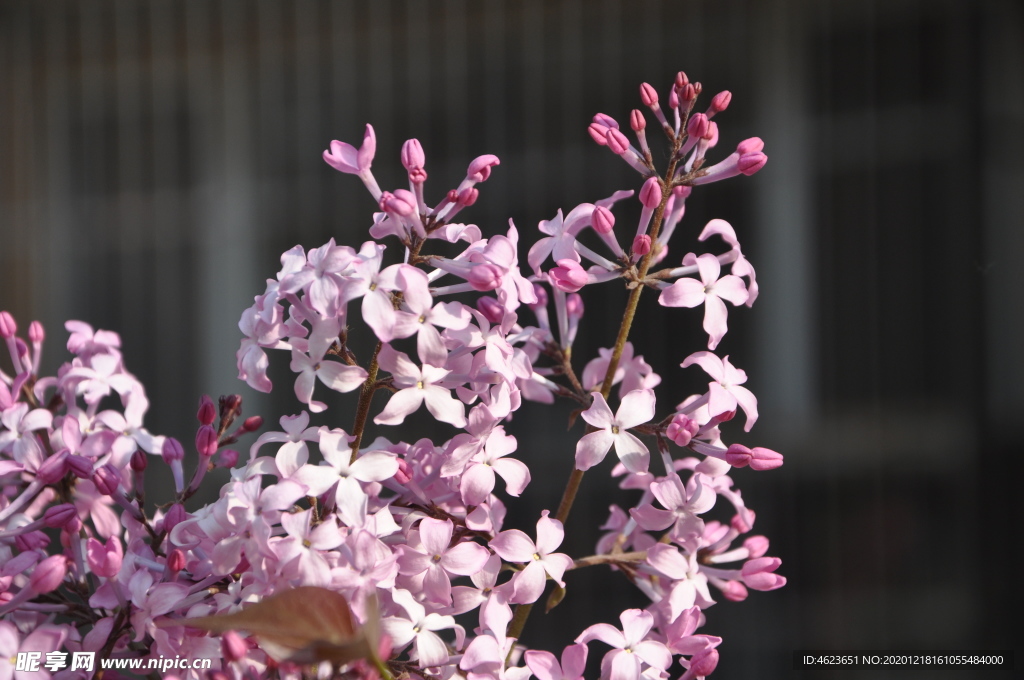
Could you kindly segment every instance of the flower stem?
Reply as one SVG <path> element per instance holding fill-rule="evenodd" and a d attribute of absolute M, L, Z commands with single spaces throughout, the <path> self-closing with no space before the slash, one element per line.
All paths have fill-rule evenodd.
<path fill-rule="evenodd" d="M 361 389 L 357 410 L 355 422 L 352 433 L 353 439 L 351 446 L 351 464 L 356 461 L 369 412 L 372 399 L 377 387 L 378 361 L 378 356 L 384 344 L 378 340 L 367 373 L 367 377 Z"/>

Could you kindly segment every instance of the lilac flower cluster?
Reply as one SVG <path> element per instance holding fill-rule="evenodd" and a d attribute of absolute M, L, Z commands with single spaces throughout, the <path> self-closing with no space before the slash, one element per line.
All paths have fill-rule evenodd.
<path fill-rule="evenodd" d="M 751 534 L 755 518 L 729 476 L 732 468 L 772 469 L 783 464 L 780 453 L 723 441 L 722 426 L 742 410 L 748 432 L 758 415 L 744 372 L 713 352 L 727 331 L 727 306 L 753 304 L 758 292 L 755 275 L 730 224 L 713 219 L 697 239 L 722 241 L 720 251 L 685 255 L 678 265 L 659 269 L 694 186 L 760 170 L 766 160 L 760 139 L 747 139 L 718 164 L 705 161 L 720 139 L 715 117 L 730 104 L 729 92 L 717 94 L 705 112 L 693 112 L 701 87 L 680 72 L 670 88 L 667 116 L 653 87 L 644 83 L 639 94 L 670 146 L 667 169 L 656 170 L 641 110 L 629 115 L 636 147 L 611 116 L 596 114 L 588 133 L 640 173 L 641 215 L 634 234 L 623 237 L 612 209 L 635 193 L 625 190 L 544 221 L 522 268 L 517 227 L 485 237 L 478 226 L 456 221 L 500 161 L 490 154 L 471 161 L 464 179 L 435 205 L 427 204 L 425 154 L 417 139 L 401 147 L 410 188 L 382 192 L 371 170 L 377 142 L 369 124 L 360 148 L 336 140 L 323 155 L 329 166 L 360 178 L 378 204 L 368 241 L 357 249 L 331 241 L 307 253 L 300 245 L 282 254 L 281 269 L 240 319 L 239 377 L 257 390 L 270 392 L 268 349 L 288 351 L 300 411 L 258 437 L 242 460 L 231 444 L 263 424 L 257 416 L 241 421 L 238 396 L 201 400 L 193 456 L 176 439 L 152 435 L 142 425 L 148 402 L 142 385 L 124 368 L 118 335 L 69 321 L 68 349 L 74 357 L 52 377 L 39 375 L 43 328 L 34 321 L 24 342 L 11 315 L 0 313 L 0 327 L 14 370 L 0 376 L 0 676 L 13 677 L 9 659 L 19 651 L 92 651 L 108 656 L 219 657 L 219 678 L 300 677 L 305 663 L 321 660 L 320 672 L 390 680 L 399 676 L 480 680 L 581 679 L 591 641 L 603 642 L 602 679 L 705 678 L 717 665 L 719 637 L 699 632 L 715 596 L 734 601 L 785 585 L 765 537 Z M 571 473 L 556 513 L 544 509 L 532 534 L 505 527 L 505 497 L 519 497 L 532 478 L 506 425 L 525 400 L 550 403 L 559 397 L 577 402 L 586 430 L 564 463 Z M 212 637 L 199 621 L 244 611 L 251 605 L 307 585 L 342 594 L 369 642 L 373 663 L 344 661 L 323 652 L 323 640 L 282 641 L 254 624 Z M 531 609 L 553 582 L 548 609 L 566 596 L 569 570 L 603 566 L 632 582 L 650 604 L 620 613 L 621 629 L 603 622 L 586 627 L 559 656 L 517 644 Z M 708 347 L 684 357 L 682 368 L 697 364 L 710 377 L 708 389 L 658 413 L 655 390 L 662 379 L 627 340 L 638 300 L 645 288 L 655 290 L 663 307 L 703 307 Z M 574 558 L 560 551 L 565 524 L 585 471 L 602 464 L 613 448 L 619 462 L 609 470 L 638 495 L 629 509 L 613 506 L 594 555 Z M 621 280 L 631 292 L 615 342 L 576 373 L 571 350 L 584 314 L 582 288 Z M 396 426 L 421 408 L 453 430 L 447 441 L 365 438 L 367 425 Z M 352 427 L 311 426 L 311 415 L 328 411 L 324 390 L 359 393 Z M 144 503 L 143 480 L 151 465 L 167 465 L 176 486 L 174 499 L 151 512 Z M 215 502 L 196 508 L 188 501 L 214 467 L 231 470 Z M 349 343 L 353 333 L 376 343 L 371 356 L 361 361 Z M 721 500 L 730 507 L 728 524 L 703 518 Z M 394 264 L 387 264 L 385 242 L 402 246 Z M 89 677 L 85 671 L 58 670 L 54 678 Z M 185 459 L 197 461 L 186 484 Z M 617 384 L 617 407 L 608 403 Z"/>

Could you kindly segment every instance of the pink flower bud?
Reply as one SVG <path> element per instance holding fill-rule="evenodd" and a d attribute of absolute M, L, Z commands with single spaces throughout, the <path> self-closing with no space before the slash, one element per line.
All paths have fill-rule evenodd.
<path fill-rule="evenodd" d="M 262 428 L 263 420 L 262 416 L 255 415 L 248 418 L 243 422 L 242 429 L 246 432 L 252 432 L 258 430 L 261 426 Z"/>
<path fill-rule="evenodd" d="M 398 458 L 398 469 L 394 476 L 394 479 L 403 485 L 408 483 L 413 477 L 413 471 L 411 465 L 403 458 Z"/>
<path fill-rule="evenodd" d="M 646 121 L 641 111 L 635 108 L 631 113 L 630 120 L 631 128 L 636 132 L 644 130 L 646 126 Z"/>
<path fill-rule="evenodd" d="M 49 545 L 50 541 L 49 537 L 41 531 L 36 530 L 24 532 L 15 537 L 15 545 L 18 550 L 23 552 L 39 550 L 43 550 Z"/>
<path fill-rule="evenodd" d="M 683 414 L 676 414 L 666 429 L 666 436 L 679 446 L 686 447 L 699 430 L 699 424 L 694 420 Z"/>
<path fill-rule="evenodd" d="M 695 84 L 691 83 L 688 83 L 679 89 L 681 99 L 685 102 L 690 102 L 696 99 L 699 93 Z"/>
<path fill-rule="evenodd" d="M 786 582 L 786 577 L 772 573 L 781 565 L 781 559 L 773 557 L 760 557 L 746 561 L 741 570 L 742 577 L 745 584 L 750 588 L 761 591 L 768 591 L 782 587 Z"/>
<path fill-rule="evenodd" d="M 587 282 L 587 275 L 579 263 L 571 259 L 566 258 L 556 262 L 557 266 L 550 270 L 549 275 L 552 285 L 561 290 L 567 292 L 576 292 L 582 288 Z"/>
<path fill-rule="evenodd" d="M 181 549 L 175 548 L 168 553 L 166 564 L 167 568 L 172 574 L 176 574 L 186 567 L 186 558 L 184 553 Z"/>
<path fill-rule="evenodd" d="M 650 252 L 651 248 L 651 240 L 650 236 L 646 234 L 635 236 L 632 246 L 632 253 L 639 256 L 643 256 Z"/>
<path fill-rule="evenodd" d="M 45 333 L 43 325 L 38 321 L 32 321 L 30 324 L 28 334 L 29 340 L 33 343 L 42 343 L 45 338 Z"/>
<path fill-rule="evenodd" d="M 619 125 L 615 119 L 607 114 L 598 113 L 592 118 L 592 122 L 605 128 L 619 129 Z"/>
<path fill-rule="evenodd" d="M 244 658 L 249 650 L 248 646 L 242 637 L 236 631 L 228 631 L 222 635 L 222 649 L 223 657 L 229 662 L 236 662 Z"/>
<path fill-rule="evenodd" d="M 162 456 L 165 462 L 169 463 L 183 460 L 184 456 L 184 451 L 183 447 L 179 441 L 172 437 L 167 437 L 164 442 L 162 448 Z"/>
<path fill-rule="evenodd" d="M 68 523 L 64 528 L 62 534 L 67 533 L 73 535 L 77 535 L 82 528 L 83 524 L 81 520 L 78 516 L 74 516 Z"/>
<path fill-rule="evenodd" d="M 751 458 L 749 462 L 751 469 L 759 471 L 771 470 L 783 466 L 783 455 L 775 451 L 761 447 L 754 447 L 751 451 Z"/>
<path fill-rule="evenodd" d="M 687 76 L 684 71 L 678 71 L 675 77 L 673 85 L 675 88 L 682 88 L 687 86 L 690 82 Z"/>
<path fill-rule="evenodd" d="M 727 462 L 731 465 L 738 468 L 746 467 L 750 462 L 752 457 L 750 449 L 740 444 L 731 444 L 728 449 L 725 456 Z"/>
<path fill-rule="evenodd" d="M 217 467 L 228 469 L 233 468 L 237 463 L 239 456 L 239 452 L 234 449 L 224 449 L 219 452 L 218 456 Z"/>
<path fill-rule="evenodd" d="M 466 206 L 472 206 L 477 200 L 479 196 L 479 190 L 474 187 L 470 187 L 461 191 L 458 195 L 457 201 L 459 205 Z"/>
<path fill-rule="evenodd" d="M 703 677 L 711 674 L 716 668 L 719 661 L 719 652 L 714 648 L 709 648 L 691 656 L 690 671 L 694 676 Z"/>
<path fill-rule="evenodd" d="M 764 147 L 764 141 L 757 137 L 753 137 L 742 141 L 736 146 L 736 152 L 741 155 L 755 152 L 762 151 Z"/>
<path fill-rule="evenodd" d="M 68 465 L 67 460 L 69 453 L 67 449 L 62 449 L 53 455 L 47 458 L 39 467 L 36 474 L 39 480 L 48 485 L 53 485 L 57 483 L 64 477 L 68 470 Z"/>
<path fill-rule="evenodd" d="M 731 580 L 719 585 L 725 599 L 736 602 L 745 600 L 748 596 L 748 590 L 740 581 Z"/>
<path fill-rule="evenodd" d="M 381 208 L 386 212 L 403 216 L 409 216 L 416 212 L 417 206 L 415 197 L 409 191 L 399 189 L 392 193 L 385 192 L 381 198 Z"/>
<path fill-rule="evenodd" d="M 217 452 L 218 446 L 218 439 L 216 431 L 209 425 L 203 425 L 198 429 L 195 440 L 196 449 L 200 456 L 207 457 L 213 456 Z"/>
<path fill-rule="evenodd" d="M 43 560 L 37 565 L 30 578 L 29 586 L 34 593 L 45 594 L 56 590 L 61 584 L 67 573 L 67 558 L 62 555 L 53 555 Z"/>
<path fill-rule="evenodd" d="M 12 338 L 17 331 L 17 325 L 12 315 L 6 311 L 0 311 L 0 338 L 7 339 Z"/>
<path fill-rule="evenodd" d="M 502 282 L 502 272 L 500 268 L 494 265 L 487 263 L 481 263 L 473 266 L 467 276 L 467 280 L 471 285 L 473 289 L 479 292 L 486 292 L 498 288 Z"/>
<path fill-rule="evenodd" d="M 448 203 L 457 203 L 458 199 L 458 192 L 454 189 L 447 192 L 446 199 Z"/>
<path fill-rule="evenodd" d="M 643 206 L 650 209 L 656 209 L 662 200 L 662 190 L 660 182 L 657 177 L 651 177 L 645 181 L 640 191 L 639 199 Z"/>
<path fill-rule="evenodd" d="M 481 312 L 488 321 L 493 324 L 500 324 L 504 317 L 504 309 L 500 303 L 493 297 L 484 296 L 478 299 L 476 305 L 477 309 Z"/>
<path fill-rule="evenodd" d="M 749 176 L 754 174 L 763 168 L 767 161 L 767 156 L 761 151 L 742 155 L 739 160 L 737 166 L 741 174 Z"/>
<path fill-rule="evenodd" d="M 545 287 L 535 282 L 533 286 L 534 293 L 537 299 L 537 302 L 529 305 L 531 309 L 542 308 L 546 308 L 549 301 L 548 295 Z"/>
<path fill-rule="evenodd" d="M 607 145 L 607 139 L 606 139 L 608 128 L 597 123 L 591 123 L 588 128 L 588 133 L 595 142 L 600 145 L 603 146 Z"/>
<path fill-rule="evenodd" d="M 121 568 L 124 554 L 123 547 L 119 539 L 113 536 L 108 538 L 105 545 L 93 537 L 89 539 L 86 546 L 87 560 L 90 570 L 98 576 L 109 579 L 117 576 Z"/>
<path fill-rule="evenodd" d="M 765 536 L 758 535 L 747 538 L 742 545 L 749 551 L 751 558 L 755 558 L 762 557 L 767 551 L 769 547 L 769 541 Z"/>
<path fill-rule="evenodd" d="M 722 91 L 713 97 L 709 109 L 708 115 L 710 116 L 723 111 L 728 107 L 731 101 L 732 95 L 730 91 Z"/>
<path fill-rule="evenodd" d="M 608 128 L 606 135 L 607 146 L 615 153 L 620 155 L 629 150 L 629 141 L 622 132 L 614 128 Z"/>
<path fill-rule="evenodd" d="M 708 123 L 708 128 L 702 138 L 706 140 L 710 143 L 709 146 L 713 146 L 717 143 L 718 135 L 718 126 L 716 122 L 712 121 Z"/>
<path fill-rule="evenodd" d="M 584 306 L 582 298 L 579 294 L 575 293 L 567 295 L 566 302 L 566 310 L 569 317 L 578 319 L 582 318 L 584 311 Z"/>
<path fill-rule="evenodd" d="M 679 108 L 679 91 L 675 88 L 673 88 L 670 93 L 669 97 L 668 102 L 670 109 L 674 110 Z"/>
<path fill-rule="evenodd" d="M 423 168 L 425 164 L 425 155 L 420 142 L 416 139 L 409 139 L 403 145 L 401 152 L 401 161 L 406 170 L 411 172 L 415 169 Z"/>
<path fill-rule="evenodd" d="M 467 179 L 477 182 L 482 182 L 487 180 L 490 176 L 492 167 L 501 164 L 497 156 L 487 154 L 474 159 L 470 164 L 467 170 Z"/>
<path fill-rule="evenodd" d="M 99 492 L 104 495 L 112 495 L 117 491 L 121 483 L 121 479 L 117 469 L 108 463 L 95 470 L 91 479 Z"/>
<path fill-rule="evenodd" d="M 687 123 L 687 134 L 693 138 L 702 138 L 707 132 L 710 122 L 705 114 L 701 113 L 693 114 Z"/>
<path fill-rule="evenodd" d="M 93 461 L 83 456 L 75 455 L 69 455 L 67 459 L 67 465 L 68 469 L 72 474 L 81 479 L 89 479 L 93 474 Z"/>
<path fill-rule="evenodd" d="M 77 511 L 74 505 L 69 503 L 65 503 L 52 506 L 45 511 L 43 519 L 46 526 L 50 528 L 63 528 L 73 519 L 77 516 Z"/>
<path fill-rule="evenodd" d="M 164 530 L 168 533 L 170 533 L 176 525 L 188 518 L 188 514 L 180 503 L 175 503 L 167 512 L 164 518 Z"/>
<path fill-rule="evenodd" d="M 659 100 L 658 93 L 654 87 L 647 83 L 642 83 L 640 87 L 640 92 L 641 100 L 645 106 L 651 107 L 657 104 Z"/>
<path fill-rule="evenodd" d="M 148 459 L 146 454 L 140 449 L 137 449 L 132 455 L 129 463 L 132 470 L 136 472 L 144 472 L 148 465 Z"/>
<path fill-rule="evenodd" d="M 603 206 L 597 206 L 592 213 L 592 224 L 594 229 L 601 234 L 607 234 L 613 231 L 615 220 L 614 216 L 609 209 Z"/>
<path fill-rule="evenodd" d="M 673 194 L 676 196 L 677 200 L 684 200 L 692 194 L 693 186 L 678 186 L 673 189 Z"/>
<path fill-rule="evenodd" d="M 197 413 L 197 418 L 201 425 L 211 425 L 217 417 L 217 410 L 211 398 L 207 395 L 202 395 Z"/>
<path fill-rule="evenodd" d="M 745 533 L 751 530 L 757 514 L 752 510 L 746 508 L 745 512 L 740 512 L 733 516 L 729 524 L 740 533 Z"/>

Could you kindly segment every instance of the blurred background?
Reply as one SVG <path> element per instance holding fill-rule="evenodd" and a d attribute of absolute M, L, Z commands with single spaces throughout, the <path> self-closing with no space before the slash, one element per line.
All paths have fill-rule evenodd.
<path fill-rule="evenodd" d="M 787 588 L 710 608 L 705 632 L 724 636 L 718 678 L 883 678 L 883 672 L 794 671 L 791 652 L 798 649 L 1003 649 L 1020 648 L 1019 505 L 1024 418 L 1024 7 L 1009 0 L 823 0 L 400 2 L 245 2 L 238 0 L 84 2 L 0 1 L 0 308 L 47 325 L 49 371 L 65 360 L 63 321 L 71 317 L 122 333 L 127 367 L 148 386 L 150 430 L 191 440 L 198 395 L 242 392 L 247 411 L 275 420 L 297 411 L 283 352 L 271 357 L 276 396 L 257 395 L 234 377 L 239 315 L 277 270 L 279 254 L 296 243 L 316 248 L 331 237 L 354 246 L 366 239 L 374 204 L 357 179 L 332 171 L 319 156 L 333 138 L 358 144 L 367 121 L 378 131 L 375 173 L 385 189 L 406 185 L 398 156 L 402 140 L 417 136 L 427 152 L 428 194 L 436 203 L 476 155 L 494 152 L 502 161 L 463 218 L 493 235 L 514 219 L 527 245 L 536 239 L 537 221 L 639 184 L 636 174 L 585 134 L 591 116 L 600 110 L 626 122 L 645 80 L 665 94 L 676 70 L 704 83 L 705 97 L 729 88 L 734 103 L 720 118 L 720 159 L 745 137 L 761 136 L 770 160 L 762 173 L 695 190 L 669 258 L 701 248 L 694 237 L 711 217 L 732 222 L 756 271 L 762 294 L 753 309 L 730 310 L 730 332 L 719 351 L 748 372 L 763 415 L 751 434 L 728 430 L 727 439 L 781 450 L 787 464 L 771 474 L 740 470 L 734 475 L 790 581 Z M 555 507 L 579 431 L 565 433 L 568 410 L 527 404 L 509 426 L 535 478 L 511 524 L 531 531 L 539 508 Z M 621 576 L 593 568 L 570 575 L 567 601 L 546 617 L 535 611 L 524 642 L 550 648 L 566 643 L 596 618 L 616 623 L 619 610 L 641 603 Z M 700 310 L 675 310 L 666 322 L 649 294 L 633 341 L 663 378 L 658 401 L 666 405 L 706 386 L 698 369 L 679 369 L 681 359 L 704 346 Z M 575 555 L 590 553 L 611 502 L 626 498 L 601 471 L 589 474 L 568 527 Z M 612 343 L 625 297 L 615 285 L 584 291 L 588 311 L 574 357 L 588 357 Z M 349 428 L 351 403 L 340 398 L 318 422 Z M 615 212 L 626 230 L 639 212 L 634 199 Z M 928 677 L 1006 677 L 990 671 L 949 671 Z M 440 427 L 430 434 L 440 443 L 452 433 Z"/>

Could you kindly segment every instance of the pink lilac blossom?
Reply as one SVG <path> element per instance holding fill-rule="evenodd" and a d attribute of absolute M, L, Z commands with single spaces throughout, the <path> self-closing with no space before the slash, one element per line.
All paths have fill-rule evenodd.
<path fill-rule="evenodd" d="M 725 130 L 718 125 L 733 96 L 719 92 L 704 113 L 693 111 L 702 87 L 680 71 L 665 94 L 645 82 L 639 96 L 669 141 L 669 167 L 657 168 L 643 112 L 631 111 L 627 130 L 606 114 L 595 115 L 587 132 L 639 173 L 634 187 L 542 220 L 521 271 L 518 229 L 510 222 L 504 233 L 453 220 L 475 204 L 500 160 L 489 153 L 472 160 L 459 183 L 429 203 L 423 145 L 412 138 L 400 150 L 409 188 L 380 189 L 371 167 L 377 152 L 376 132 L 367 124 L 359 147 L 335 140 L 322 155 L 328 166 L 362 180 L 379 212 L 368 217 L 370 239 L 359 245 L 295 246 L 282 254 L 280 269 L 239 319 L 238 377 L 254 389 L 270 393 L 270 350 L 284 351 L 299 409 L 250 443 L 248 458 L 231 447 L 263 425 L 259 416 L 243 418 L 241 396 L 200 399 L 195 436 L 152 434 L 145 426 L 150 401 L 142 384 L 126 369 L 120 336 L 79 321 L 66 322 L 68 356 L 53 375 L 40 375 L 45 329 L 33 321 L 22 338 L 13 315 L 0 311 L 0 333 L 9 358 L 0 371 L 0 615 L 0 678 L 79 680 L 89 674 L 56 669 L 19 670 L 9 660 L 21 652 L 96 652 L 113 658 L 215 658 L 212 672 L 182 671 L 186 679 L 305 678 L 309 660 L 321 661 L 321 677 L 393 680 L 398 676 L 487 680 L 583 680 L 589 642 L 609 644 L 601 664 L 604 680 L 666 679 L 676 658 L 687 680 L 706 676 L 717 668 L 721 638 L 701 632 L 713 593 L 733 602 L 786 584 L 765 537 L 751 534 L 756 517 L 734 484 L 733 468 L 767 471 L 782 465 L 782 455 L 769 448 L 725 441 L 737 410 L 745 411 L 747 432 L 757 420 L 757 402 L 742 371 L 709 350 L 691 353 L 681 366 L 700 365 L 711 378 L 706 392 L 658 409 L 659 375 L 640 353 L 646 339 L 627 333 L 595 357 L 573 357 L 573 344 L 585 334 L 590 287 L 619 281 L 634 293 L 655 289 L 662 308 L 705 306 L 704 326 L 714 351 L 727 333 L 725 301 L 751 306 L 759 294 L 754 272 L 731 224 L 712 219 L 696 240 L 718 236 L 730 249 L 722 253 L 687 253 L 679 267 L 651 271 L 666 255 L 694 186 L 760 170 L 766 160 L 760 138 L 747 139 L 721 161 L 709 160 Z M 605 622 L 587 626 L 561 654 L 525 648 L 520 638 L 531 608 L 550 589 L 547 608 L 575 595 L 572 570 L 609 567 L 636 587 L 637 606 L 620 613 L 621 630 Z M 541 510 L 534 537 L 505 525 L 507 499 L 524 495 L 537 469 L 513 456 L 531 419 L 523 401 L 550 404 L 565 397 L 580 407 L 576 450 L 550 451 L 543 472 L 562 467 L 571 479 L 557 513 Z M 198 620 L 255 612 L 270 596 L 302 590 L 344 598 L 361 658 L 346 657 L 346 641 L 326 624 L 309 639 L 286 644 L 267 627 L 205 633 Z M 624 499 L 611 506 L 594 555 L 573 558 L 562 551 L 573 481 L 602 464 L 616 478 Z M 380 433 L 404 422 L 423 406 L 443 435 L 391 442 Z M 637 193 L 643 208 L 635 233 L 618 240 L 613 205 Z M 174 479 L 174 491 L 146 499 L 147 475 Z M 201 502 L 216 467 L 226 468 L 227 482 Z M 603 256 L 581 242 L 590 226 L 608 251 Z M 369 358 L 348 343 L 351 335 L 377 344 Z M 324 387 L 343 394 L 330 404 L 317 400 Z M 729 521 L 707 519 L 711 509 L 732 515 Z M 301 622 L 284 620 L 293 639 Z M 612 448 L 619 462 L 603 463 Z"/>

